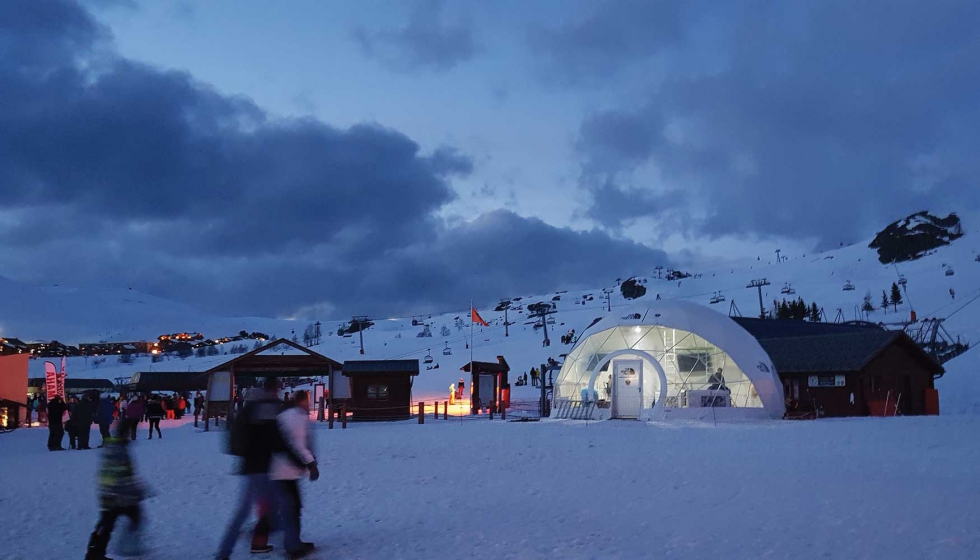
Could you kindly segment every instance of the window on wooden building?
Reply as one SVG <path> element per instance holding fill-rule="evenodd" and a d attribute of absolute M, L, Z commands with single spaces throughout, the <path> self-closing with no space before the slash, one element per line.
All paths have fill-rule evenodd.
<path fill-rule="evenodd" d="M 385 384 L 369 384 L 367 390 L 367 400 L 388 400 L 388 386 Z"/>

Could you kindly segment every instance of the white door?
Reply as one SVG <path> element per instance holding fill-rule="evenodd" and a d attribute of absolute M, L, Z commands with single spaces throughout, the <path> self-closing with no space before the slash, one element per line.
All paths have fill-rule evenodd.
<path fill-rule="evenodd" d="M 613 413 L 615 418 L 638 419 L 642 405 L 642 360 L 614 360 L 613 365 L 614 376 L 613 393 L 614 408 Z"/>

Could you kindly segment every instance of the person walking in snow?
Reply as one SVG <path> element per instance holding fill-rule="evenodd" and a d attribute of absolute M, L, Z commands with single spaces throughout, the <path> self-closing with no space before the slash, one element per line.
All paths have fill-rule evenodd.
<path fill-rule="evenodd" d="M 96 397 L 92 394 L 85 394 L 77 404 L 76 413 L 73 418 L 78 440 L 78 449 L 83 450 L 90 450 L 90 438 L 91 430 L 97 405 L 93 402 Z"/>
<path fill-rule="evenodd" d="M 164 416 L 164 411 L 158 396 L 154 395 L 151 398 L 147 406 L 147 414 L 149 421 L 149 435 L 148 439 L 152 440 L 153 432 L 155 428 L 159 438 L 162 438 L 162 434 L 160 430 L 160 423 Z"/>
<path fill-rule="evenodd" d="M 109 560 L 105 555 L 117 518 L 122 515 L 130 519 L 132 530 L 138 531 L 142 520 L 141 502 L 150 496 L 145 486 L 137 475 L 128 449 L 130 428 L 126 419 L 118 423 L 115 437 L 110 437 L 103 450 L 98 479 L 98 495 L 100 510 L 99 520 L 89 540 L 85 560 Z"/>
<path fill-rule="evenodd" d="M 242 526 L 254 506 L 258 507 L 262 513 L 253 533 L 251 553 L 268 553 L 274 548 L 268 545 L 268 536 L 277 511 L 277 493 L 269 476 L 273 453 L 282 447 L 277 417 L 281 409 L 281 403 L 278 397 L 278 383 L 276 378 L 270 377 L 265 379 L 261 390 L 250 391 L 248 401 L 241 412 L 235 416 L 230 432 L 229 452 L 240 458 L 236 474 L 242 476 L 239 501 L 223 536 L 216 558 L 220 560 L 229 559 Z M 201 412 L 199 406 L 194 414 Z"/>
<path fill-rule="evenodd" d="M 135 440 L 138 426 L 145 412 L 145 404 L 140 396 L 136 395 L 129 401 L 126 410 L 126 420 L 129 421 L 124 423 L 130 431 L 131 440 Z"/>
<path fill-rule="evenodd" d="M 291 405 L 276 417 L 283 443 L 283 451 L 273 454 L 270 470 L 270 478 L 277 484 L 279 499 L 279 515 L 284 533 L 284 544 L 288 557 L 293 560 L 307 556 L 314 548 L 313 543 L 300 541 L 302 501 L 298 483 L 301 478 L 308 476 L 311 482 L 318 480 L 319 472 L 313 446 L 314 440 L 309 418 L 309 393 L 304 390 L 297 390 L 294 395 Z"/>
<path fill-rule="evenodd" d="M 98 407 L 96 415 L 96 423 L 98 424 L 102 441 L 98 448 L 103 448 L 107 441 L 111 437 L 110 428 L 115 415 L 115 409 L 116 403 L 114 399 L 107 395 L 98 402 Z"/>
<path fill-rule="evenodd" d="M 450 385 L 449 394 L 449 402 L 450 406 L 455 404 L 456 394 L 457 394 L 455 382 Z"/>

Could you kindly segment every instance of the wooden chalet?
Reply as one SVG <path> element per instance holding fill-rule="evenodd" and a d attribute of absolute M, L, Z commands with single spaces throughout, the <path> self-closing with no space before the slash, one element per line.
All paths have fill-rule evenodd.
<path fill-rule="evenodd" d="M 349 378 L 351 383 L 351 400 L 349 409 L 352 413 L 352 420 L 403 420 L 411 417 L 411 400 L 413 380 L 420 372 L 418 359 L 412 360 L 367 360 L 345 361 L 343 367 L 343 375 Z"/>
<path fill-rule="evenodd" d="M 510 369 L 509 365 L 503 356 L 497 356 L 497 362 L 487 362 L 475 361 L 471 363 L 467 362 L 460 370 L 471 374 L 470 386 L 471 414 L 479 414 L 483 409 L 500 410 L 505 401 L 503 393 L 505 388 L 509 390 L 509 382 L 508 377 Z"/>
<path fill-rule="evenodd" d="M 237 390 L 244 387 L 253 387 L 259 385 L 259 379 L 269 377 L 329 377 L 329 395 L 335 395 L 334 387 L 339 373 L 343 368 L 342 364 L 285 338 L 280 338 L 252 351 L 220 364 L 202 373 L 207 379 L 207 388 L 205 422 L 205 430 L 209 430 L 211 418 L 233 415 L 233 409 Z"/>
<path fill-rule="evenodd" d="M 756 337 L 771 359 L 782 382 L 787 405 L 787 416 L 806 415 L 828 417 L 939 414 L 938 395 L 933 381 L 944 373 L 944 369 L 903 331 L 891 331 L 869 324 L 833 324 L 736 318 L 737 322 Z"/>

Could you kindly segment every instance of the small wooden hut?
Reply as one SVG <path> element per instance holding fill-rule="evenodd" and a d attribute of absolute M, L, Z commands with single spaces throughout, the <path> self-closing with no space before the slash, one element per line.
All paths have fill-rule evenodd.
<path fill-rule="evenodd" d="M 471 363 L 467 362 L 460 370 L 471 374 L 470 386 L 471 414 L 478 414 L 481 410 L 488 408 L 498 412 L 501 408 L 504 400 L 502 395 L 504 387 L 509 387 L 508 377 L 510 369 L 509 365 L 503 356 L 497 356 L 497 362 L 487 362 L 475 361 Z"/>
<path fill-rule="evenodd" d="M 413 380 L 419 373 L 419 360 L 370 360 L 344 361 L 343 374 L 351 380 L 351 411 L 353 420 L 403 420 L 411 417 L 411 400 Z"/>

